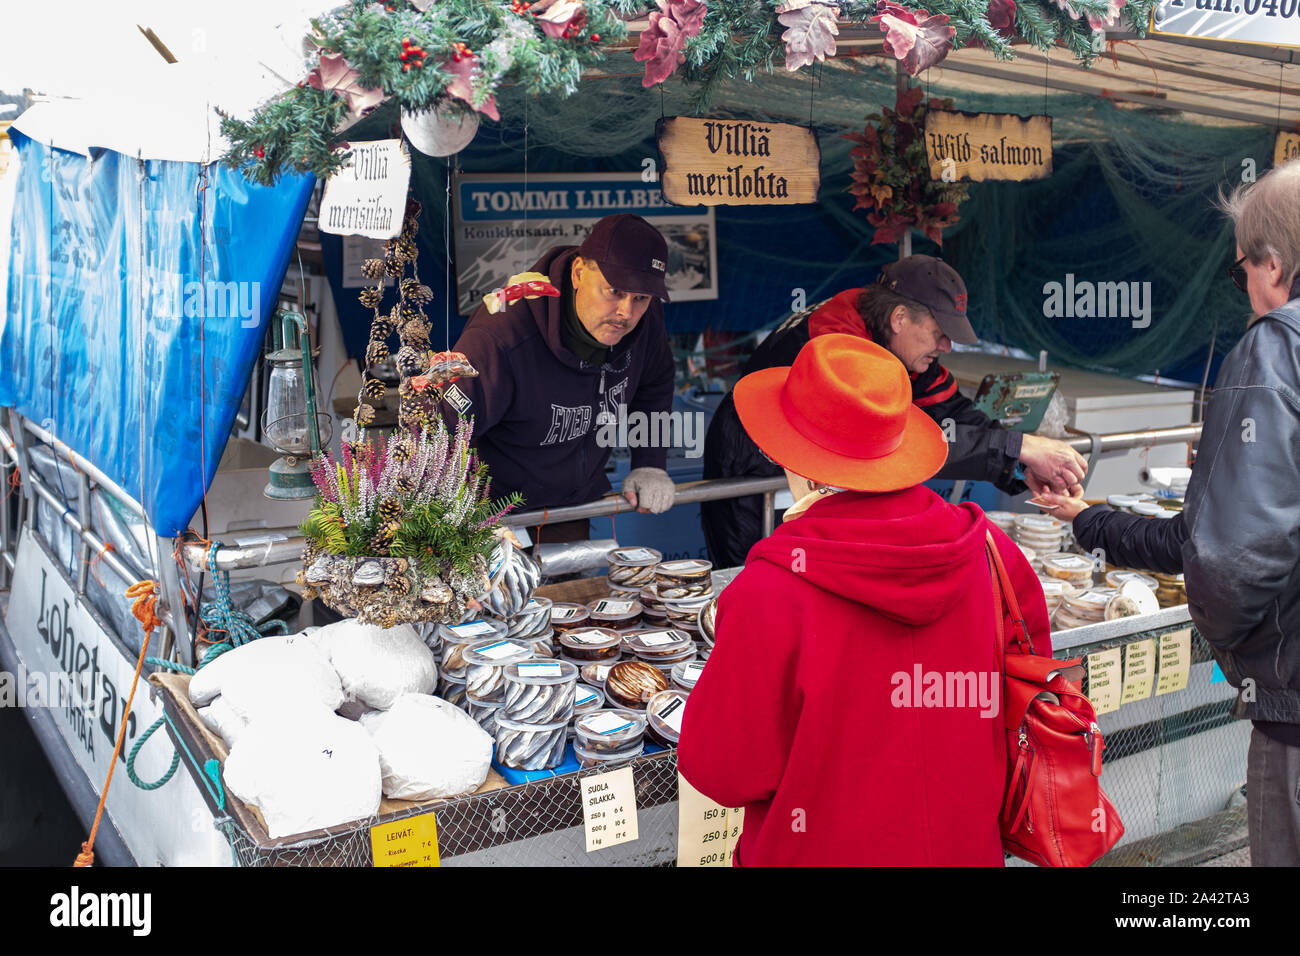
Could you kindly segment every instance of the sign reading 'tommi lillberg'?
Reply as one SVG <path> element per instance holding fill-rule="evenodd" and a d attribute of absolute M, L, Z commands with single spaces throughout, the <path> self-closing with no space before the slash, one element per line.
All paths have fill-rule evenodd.
<path fill-rule="evenodd" d="M 662 187 L 664 198 L 675 205 L 774 205 L 816 202 L 819 179 L 820 151 L 812 129 L 786 124 L 674 117 L 658 121 L 657 138 L 663 162 Z"/>

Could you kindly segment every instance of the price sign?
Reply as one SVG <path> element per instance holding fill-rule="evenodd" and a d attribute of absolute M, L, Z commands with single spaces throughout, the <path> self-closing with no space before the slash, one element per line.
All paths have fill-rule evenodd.
<path fill-rule="evenodd" d="M 1089 684 L 1088 696 L 1094 707 L 1095 713 L 1099 715 L 1119 708 L 1122 695 L 1122 681 L 1121 648 L 1114 648 L 1109 650 L 1091 653 L 1087 657 Z"/>
<path fill-rule="evenodd" d="M 1122 703 L 1129 703 L 1150 697 L 1154 681 L 1156 657 L 1154 639 L 1146 639 L 1129 644 L 1124 649 L 1124 677 Z"/>
<path fill-rule="evenodd" d="M 370 831 L 373 865 L 377 867 L 439 867 L 440 863 L 436 820 L 434 812 L 372 827 Z"/>
<path fill-rule="evenodd" d="M 1187 628 L 1160 636 L 1159 641 L 1159 669 L 1157 681 L 1156 696 L 1183 689 L 1187 686 L 1190 669 L 1191 628 Z"/>
<path fill-rule="evenodd" d="M 634 776 L 631 766 L 581 778 L 581 794 L 585 825 L 586 849 L 588 853 L 635 840 L 639 838 Z"/>
<path fill-rule="evenodd" d="M 677 861 L 678 867 L 729 867 L 743 828 L 744 808 L 725 808 L 710 800 L 690 785 L 682 776 L 678 773 L 679 811 Z"/>

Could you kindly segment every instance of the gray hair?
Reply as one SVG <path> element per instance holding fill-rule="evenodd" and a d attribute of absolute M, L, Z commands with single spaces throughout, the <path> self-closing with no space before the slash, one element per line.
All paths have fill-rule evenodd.
<path fill-rule="evenodd" d="M 901 305 L 907 310 L 909 318 L 912 322 L 918 322 L 931 314 L 930 310 L 924 305 L 887 288 L 878 283 L 864 287 L 858 298 L 857 308 L 873 341 L 883 347 L 888 347 L 893 337 L 893 332 L 890 319 L 895 309 Z"/>
<path fill-rule="evenodd" d="M 1273 169 L 1255 183 L 1238 186 L 1230 195 L 1220 194 L 1219 206 L 1234 223 L 1237 244 L 1250 262 L 1256 265 L 1271 256 L 1278 261 L 1289 284 L 1300 271 L 1300 160 L 1292 160 Z"/>

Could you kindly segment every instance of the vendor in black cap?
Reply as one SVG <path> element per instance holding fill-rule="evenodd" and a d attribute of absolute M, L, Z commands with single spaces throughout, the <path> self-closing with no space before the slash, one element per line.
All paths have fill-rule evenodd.
<path fill-rule="evenodd" d="M 966 315 L 967 290 L 959 274 L 939 258 L 915 254 L 884 267 L 876 284 L 843 292 L 788 319 L 760 344 L 742 370 L 742 376 L 763 368 L 789 366 L 810 338 L 834 332 L 864 337 L 884 346 L 904 364 L 912 381 L 913 402 L 940 425 L 950 418 L 955 426 L 946 463 L 937 478 L 990 481 L 1008 493 L 1075 490 L 1086 473 L 1086 462 L 1067 443 L 1002 428 L 959 393 L 955 378 L 937 360 L 955 344 L 974 344 L 979 341 Z M 712 419 L 705 442 L 703 478 L 780 476 L 783 469 L 767 461 L 742 428 L 729 393 Z M 701 503 L 704 536 L 715 567 L 742 565 L 749 550 L 762 534 L 762 498 L 754 496 Z"/>
<path fill-rule="evenodd" d="M 675 367 L 661 306 L 669 299 L 665 283 L 668 244 L 656 228 L 638 215 L 620 214 L 598 220 L 580 247 L 558 247 L 546 252 L 532 269 L 549 280 L 559 295 L 519 298 L 494 315 L 485 304 L 475 312 L 455 346 L 481 374 L 449 386 L 443 394 L 442 415 L 452 429 L 460 416 L 474 416 L 473 444 L 491 472 L 493 498 L 520 491 L 527 511 L 595 501 L 611 489 L 604 471 L 611 449 L 598 441 L 602 424 L 625 415 L 667 413 L 673 400 Z M 622 495 L 641 512 L 660 513 L 672 505 L 676 489 L 666 471 L 666 447 L 631 448 L 631 470 L 622 484 Z M 553 542 L 588 538 L 588 520 L 545 525 L 544 539 Z"/>

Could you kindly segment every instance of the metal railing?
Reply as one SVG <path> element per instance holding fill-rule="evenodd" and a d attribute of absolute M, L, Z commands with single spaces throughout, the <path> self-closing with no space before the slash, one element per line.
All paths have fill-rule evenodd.
<path fill-rule="evenodd" d="M 763 533 L 768 536 L 774 528 L 775 500 L 777 493 L 788 488 L 785 477 L 713 479 L 677 484 L 673 506 L 759 494 L 764 498 Z M 1071 438 L 1067 442 L 1077 449 L 1094 456 L 1120 450 L 1196 441 L 1199 437 L 1202 425 L 1192 425 Z M 503 523 L 512 527 L 527 526 L 629 513 L 635 510 L 621 495 L 611 494 L 599 500 L 577 505 L 515 513 L 506 516 Z M 254 567 L 296 560 L 306 543 L 305 537 L 296 537 L 239 547 L 224 547 L 217 553 L 216 566 L 222 570 Z M 206 567 L 207 553 L 200 545 L 185 545 L 185 553 L 191 568 L 199 572 Z"/>

